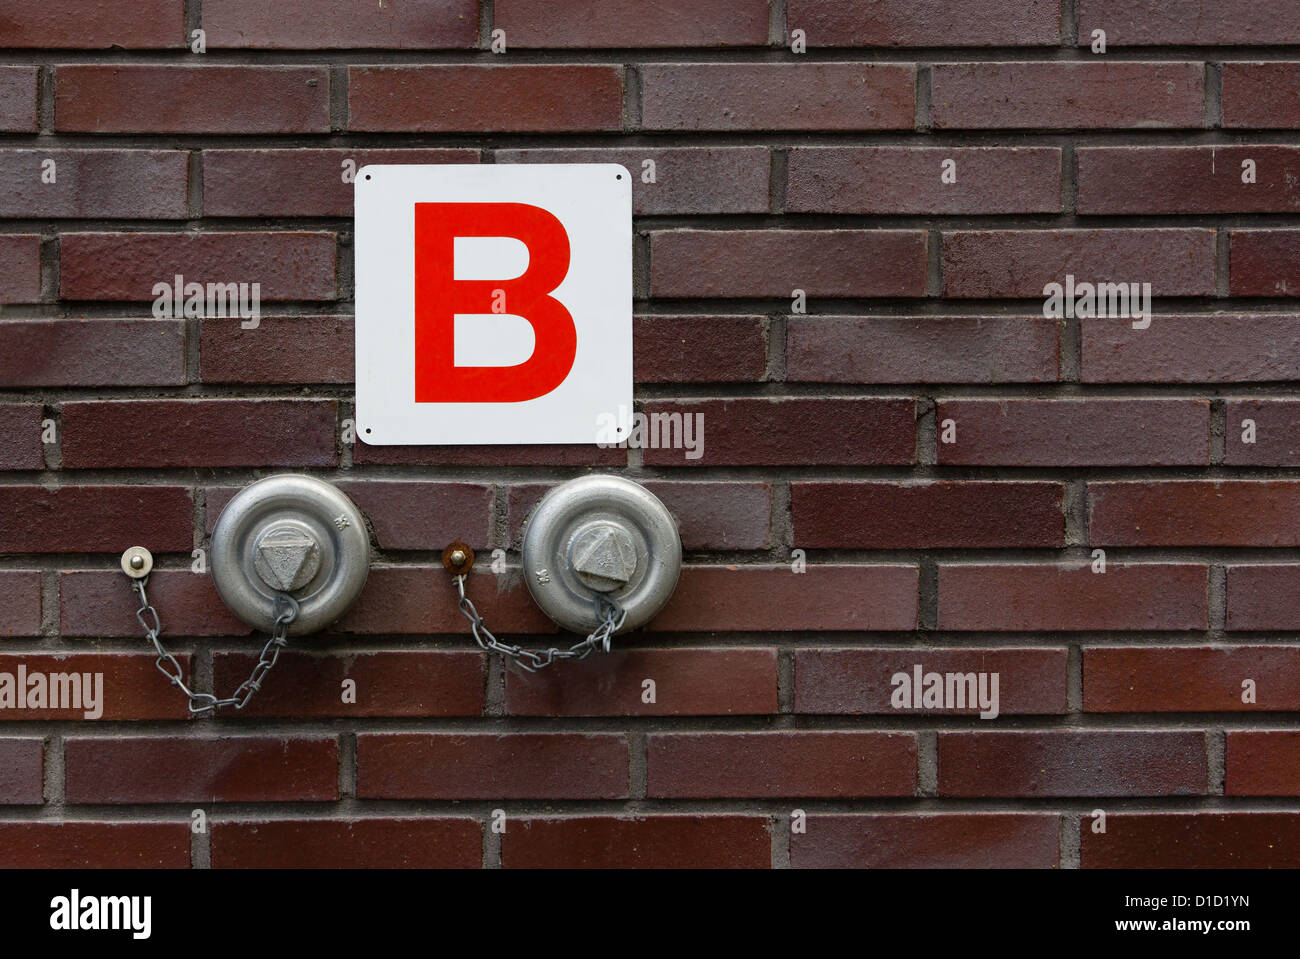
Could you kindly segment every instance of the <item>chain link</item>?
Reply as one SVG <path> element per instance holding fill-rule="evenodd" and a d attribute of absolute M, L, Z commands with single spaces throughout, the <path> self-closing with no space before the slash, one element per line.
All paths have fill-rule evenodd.
<path fill-rule="evenodd" d="M 533 672 L 551 665 L 557 660 L 584 659 L 598 647 L 608 654 L 612 636 L 622 628 L 626 618 L 626 611 L 608 597 L 597 595 L 596 603 L 603 620 L 586 639 L 566 649 L 550 648 L 543 650 L 531 650 L 500 642 L 487 628 L 482 617 L 465 592 L 465 574 L 452 577 L 459 594 L 459 609 L 470 622 L 475 642 L 486 651 L 494 651 L 511 658 L 525 671 Z"/>
<path fill-rule="evenodd" d="M 159 638 L 162 628 L 157 611 L 149 602 L 146 592 L 147 576 L 132 582 L 141 603 L 136 616 L 157 654 L 156 668 L 188 697 L 190 714 L 200 714 L 230 705 L 241 711 L 261 687 L 263 681 L 278 660 L 281 651 L 286 644 L 288 627 L 298 617 L 299 603 L 286 593 L 277 593 L 276 603 L 277 615 L 272 633 L 248 679 L 241 684 L 232 696 L 222 699 L 208 693 L 195 692 L 185 683 L 183 670 L 176 657 L 164 647 Z"/>

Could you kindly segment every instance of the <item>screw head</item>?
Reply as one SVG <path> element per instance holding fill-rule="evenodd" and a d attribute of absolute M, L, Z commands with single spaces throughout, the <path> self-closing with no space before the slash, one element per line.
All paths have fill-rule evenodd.
<path fill-rule="evenodd" d="M 606 521 L 600 521 L 585 528 L 574 538 L 570 551 L 570 561 L 578 579 L 590 588 L 599 592 L 612 592 L 626 585 L 631 579 L 637 568 L 637 551 L 635 542 L 627 530 L 620 525 Z"/>
<path fill-rule="evenodd" d="M 452 565 L 456 567 L 463 566 L 467 558 L 464 550 L 456 549 L 451 552 L 449 559 Z"/>
<path fill-rule="evenodd" d="M 130 558 L 129 563 L 132 569 L 138 570 L 143 568 L 144 564 L 143 556 L 135 555 Z"/>

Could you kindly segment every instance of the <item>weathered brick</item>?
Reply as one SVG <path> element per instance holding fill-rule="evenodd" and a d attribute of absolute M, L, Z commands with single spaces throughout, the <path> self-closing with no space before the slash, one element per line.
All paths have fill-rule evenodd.
<path fill-rule="evenodd" d="M 1078 213 L 1083 214 L 1283 213 L 1300 210 L 1300 147 L 1269 145 L 1235 146 L 1195 146 L 1127 147 L 1091 147 L 1078 149 Z M 1243 161 L 1254 160 L 1256 182 L 1243 182 Z"/>
<path fill-rule="evenodd" d="M 433 818 L 403 818 L 381 819 L 216 821 L 211 826 L 211 868 L 266 869 L 348 869 L 479 868 L 482 863 L 482 824 L 469 817 L 444 816 Z"/>
<path fill-rule="evenodd" d="M 656 297 L 790 297 L 793 290 L 801 289 L 810 297 L 922 297 L 925 293 L 926 261 L 924 232 L 913 230 L 743 230 L 717 231 L 676 230 L 651 232 L 651 294 Z"/>
<path fill-rule="evenodd" d="M 493 28 L 505 30 L 507 45 L 519 48 L 604 48 L 765 46 L 768 42 L 768 4 L 763 0 L 718 0 L 704 5 L 688 0 L 659 0 L 650 16 L 638 0 L 609 0 L 595 5 L 587 0 L 554 0 L 542 7 L 525 0 L 499 0 L 494 5 Z"/>
<path fill-rule="evenodd" d="M 784 731 L 755 733 L 653 733 L 646 736 L 647 794 L 651 798 L 681 797 L 704 798 L 727 797 L 845 797 L 912 796 L 917 788 L 917 739 L 914 733 Z"/>
<path fill-rule="evenodd" d="M 1230 400 L 1226 402 L 1226 428 L 1224 462 L 1231 465 L 1274 466 L 1287 466 L 1300 465 L 1300 444 L 1297 440 L 1297 430 L 1300 426 L 1300 400 Z"/>
<path fill-rule="evenodd" d="M 505 704 L 507 714 L 526 716 L 674 716 L 771 714 L 777 712 L 777 656 L 774 648 L 716 649 L 643 649 L 619 650 L 566 666 L 564 670 L 532 673 L 506 669 Z M 654 680 L 655 701 L 645 703 L 643 682 Z"/>
<path fill-rule="evenodd" d="M 1083 400 L 1055 399 L 943 400 L 936 402 L 935 419 L 942 426 L 950 420 L 955 423 L 956 443 L 937 443 L 938 461 L 940 465 L 989 465 L 1030 466 L 1209 465 L 1210 401 L 1195 399 L 1090 399 Z"/>
<path fill-rule="evenodd" d="M 137 736 L 117 738 L 70 737 L 65 740 L 66 798 L 69 803 L 115 804 L 197 802 L 331 801 L 338 799 L 338 747 L 334 737 L 278 736 L 224 736 L 213 738 Z"/>
<path fill-rule="evenodd" d="M 293 316 L 289 317 L 262 317 L 256 330 L 244 329 L 240 318 L 206 318 L 201 321 L 199 353 L 201 378 L 206 383 L 277 384 L 317 383 L 352 383 L 354 375 L 354 323 L 350 316 Z"/>
<path fill-rule="evenodd" d="M 7 303 L 36 303 L 41 297 L 41 267 L 40 236 L 31 234 L 0 234 L 0 305 Z"/>
<path fill-rule="evenodd" d="M 43 406 L 31 403 L 0 403 L 0 470 L 39 470 L 43 468 L 42 431 Z"/>
<path fill-rule="evenodd" d="M 337 400 L 264 400 L 180 399 L 176 400 L 80 401 L 63 404 L 63 469 L 202 466 L 332 466 L 338 462 L 335 431 Z"/>
<path fill-rule="evenodd" d="M 934 129 L 1074 129 L 1203 127 L 1204 64 L 1197 62 L 1018 62 L 938 63 L 932 68 L 931 121 Z"/>
<path fill-rule="evenodd" d="M 767 213 L 769 208 L 769 150 L 765 147 L 738 147 L 526 149 L 495 150 L 495 163 L 620 163 L 629 170 L 633 189 L 633 212 L 637 215 Z M 653 161 L 654 182 L 645 182 L 647 160 Z"/>
<path fill-rule="evenodd" d="M 344 3 L 330 4 L 325 10 L 313 0 L 206 0 L 202 8 L 202 23 L 210 48 L 292 49 L 370 48 L 391 49 L 472 49 L 477 45 L 479 15 L 476 0 L 436 0 L 429 2 L 379 5 Z"/>
<path fill-rule="evenodd" d="M 1028 148 L 1007 147 L 931 148 L 903 147 L 795 147 L 788 151 L 787 168 L 788 179 L 785 208 L 788 212 L 953 215 L 1009 213 L 1053 213 L 1061 211 L 1061 151 L 1054 147 Z M 956 183 L 942 183 L 943 163 L 955 160 Z"/>
<path fill-rule="evenodd" d="M 366 444 L 362 434 L 353 448 L 354 465 L 445 466 L 495 467 L 508 466 L 534 466 L 575 467 L 598 466 L 614 469 L 627 466 L 628 450 L 615 447 L 603 448 L 593 445 L 470 445 L 448 446 L 378 446 Z"/>
<path fill-rule="evenodd" d="M 1106 482 L 1088 483 L 1090 544 L 1107 546 L 1300 546 L 1300 483 L 1262 480 L 1166 481 Z"/>
<path fill-rule="evenodd" d="M 794 655 L 794 710 L 799 713 L 826 714 L 880 714 L 907 717 L 914 715 L 977 715 L 981 712 L 976 699 L 965 709 L 913 709 L 910 697 L 904 709 L 894 707 L 891 700 L 898 687 L 891 680 L 900 672 L 912 680 L 917 664 L 926 673 L 998 673 L 998 715 L 1062 714 L 1067 711 L 1067 653 L 1066 649 L 1032 648 L 962 648 L 798 649 Z"/>
<path fill-rule="evenodd" d="M 477 163 L 480 151 L 472 149 L 333 149 L 285 148 L 279 149 L 203 150 L 203 204 L 206 217 L 295 217 L 299 216 L 352 217 L 354 186 L 343 179 L 346 161 L 351 161 L 352 173 L 367 164 L 444 164 Z"/>
<path fill-rule="evenodd" d="M 31 637 L 40 635 L 42 620 L 41 574 L 38 570 L 1 570 L 0 575 L 0 637 Z"/>
<path fill-rule="evenodd" d="M 1300 230 L 1269 229 L 1265 230 L 1233 230 L 1229 232 L 1229 288 L 1231 296 L 1300 296 Z"/>
<path fill-rule="evenodd" d="M 0 150 L 0 217 L 29 218 L 110 218 L 179 219 L 187 216 L 188 153 L 178 150 Z M 55 180 L 49 183 L 42 174 L 52 168 Z M 46 161 L 56 164 L 48 169 Z"/>
<path fill-rule="evenodd" d="M 1206 795 L 1208 775 L 1205 732 L 1197 730 L 1088 730 L 1053 730 L 1004 732 L 938 732 L 938 795 L 946 797 L 1004 796 L 1009 797 L 1098 797 Z"/>
<path fill-rule="evenodd" d="M 65 64 L 54 68 L 54 129 L 59 132 L 178 134 L 264 134 L 329 133 L 329 69 L 319 66 L 181 65 L 177 64 Z"/>
<path fill-rule="evenodd" d="M 628 816 L 594 816 L 515 819 L 500 841 L 503 868 L 568 868 L 601 869 L 617 868 L 674 869 L 768 868 L 771 863 L 771 841 L 767 817 L 758 815 L 676 815 Z"/>
<path fill-rule="evenodd" d="M 156 553 L 192 549 L 192 497 L 188 489 L 171 486 L 132 486 L 116 485 L 43 487 L 18 485 L 0 487 L 0 553 L 120 553 L 130 546 L 145 543 Z"/>
<path fill-rule="evenodd" d="M 122 48 L 131 49 L 172 48 L 184 46 L 184 0 L 102 0 L 91 5 L 74 0 L 45 0 L 38 4 L 23 3 L 18 0 L 0 0 L 0 24 L 4 24 L 0 41 L 6 47 L 30 48 L 97 49 Z"/>
<path fill-rule="evenodd" d="M 70 822 L 25 821 L 0 823 L 0 869 L 116 869 L 137 868 L 160 869 L 185 869 L 190 867 L 190 824 L 186 822 Z"/>
<path fill-rule="evenodd" d="M 804 548 L 855 548 L 878 549 L 1033 547 L 1063 547 L 1065 540 L 1063 504 L 1064 486 L 1055 482 L 843 482 L 798 481 L 791 483 L 791 513 L 795 545 Z"/>
<path fill-rule="evenodd" d="M 185 335 L 184 320 L 120 319 L 44 319 L 0 320 L 0 388 L 21 388 L 43 386 L 171 386 L 185 383 Z"/>
<path fill-rule="evenodd" d="M 329 300 L 335 298 L 336 234 L 320 232 L 189 233 L 65 233 L 60 240 L 60 297 L 69 300 L 155 300 L 154 285 L 164 283 L 174 287 L 176 275 L 183 275 L 185 283 L 248 284 L 258 284 L 261 300 Z"/>
<path fill-rule="evenodd" d="M 793 574 L 788 566 L 689 566 L 684 569 L 672 599 L 647 628 L 654 631 L 756 631 L 911 630 L 916 627 L 918 568 L 910 565 L 849 566 L 811 564 L 804 574 Z"/>
<path fill-rule="evenodd" d="M 438 65 L 351 67 L 349 78 L 349 130 L 364 132 L 556 132 L 619 131 L 622 126 L 622 68 L 612 65 L 522 65 L 442 64 Z"/>
<path fill-rule="evenodd" d="M 157 670 L 154 653 L 84 653 L 45 655 L 0 653 L 0 672 L 17 677 L 20 666 L 25 668 L 28 678 L 40 673 L 47 677 L 46 707 L 34 708 L 29 697 L 26 708 L 0 709 L 0 721 L 110 720 L 181 720 L 189 718 L 187 703 Z M 189 671 L 189 656 L 182 653 L 177 658 L 183 670 Z M 96 681 L 95 674 L 101 674 L 103 679 Z M 54 679 L 60 673 L 67 679 Z"/>
<path fill-rule="evenodd" d="M 640 383 L 679 382 L 756 382 L 765 378 L 767 363 L 767 336 L 765 320 L 760 316 L 692 316 L 660 315 L 634 317 L 634 378 Z"/>
<path fill-rule="evenodd" d="M 805 30 L 809 47 L 858 47 L 1057 46 L 1060 41 L 1060 9 L 1050 0 L 879 0 L 867 6 L 847 4 L 834 0 L 786 0 L 786 22 L 789 28 Z"/>
<path fill-rule="evenodd" d="M 1229 796 L 1300 796 L 1300 730 L 1230 730 L 1226 733 L 1225 754 L 1225 794 Z"/>
<path fill-rule="evenodd" d="M 1088 318 L 1081 320 L 1082 378 L 1084 382 L 1169 382 L 1190 383 L 1251 382 L 1300 379 L 1300 315 L 1261 314 L 1233 315 L 1216 313 L 1179 316 L 1159 314 L 1148 329 L 1133 329 L 1127 320 Z"/>
<path fill-rule="evenodd" d="M 1105 29 L 1109 46 L 1201 45 L 1270 45 L 1300 42 L 1300 23 L 1296 22 L 1293 5 L 1287 0 L 1165 0 L 1158 3 L 1134 3 L 1129 0 L 1078 0 L 1079 45 L 1089 45 L 1093 29 Z"/>
<path fill-rule="evenodd" d="M 1072 568 L 1048 564 L 969 565 L 940 563 L 938 571 L 938 629 L 969 631 L 1191 630 L 1208 628 L 1208 569 L 1202 564 L 1108 564 L 1105 573 L 1094 573 L 1090 564 Z"/>
<path fill-rule="evenodd" d="M 914 64 L 809 62 L 805 63 L 693 63 L 649 64 L 639 67 L 642 84 L 642 127 L 647 130 L 713 130 L 720 131 L 913 129 L 915 121 L 914 112 L 916 72 Z"/>
<path fill-rule="evenodd" d="M 344 655 L 299 650 L 282 653 L 272 675 L 240 717 L 429 717 L 482 715 L 484 706 L 484 656 L 476 650 L 415 650 L 349 653 Z M 223 694 L 245 680 L 259 659 L 251 648 L 247 653 L 215 653 L 213 686 Z M 350 679 L 354 684 L 355 702 L 343 702 L 343 683 Z"/>
<path fill-rule="evenodd" d="M 1088 712 L 1217 712 L 1292 711 L 1300 708 L 1300 648 L 1278 646 L 1163 646 L 1155 647 L 1084 647 L 1083 652 L 1083 709 Z M 1256 703 L 1243 703 L 1243 680 L 1252 679 L 1256 682 Z"/>
<path fill-rule="evenodd" d="M 1224 128 L 1289 129 L 1300 128 L 1300 64 L 1292 62 L 1252 62 L 1222 63 L 1222 100 L 1223 124 Z"/>
<path fill-rule="evenodd" d="M 1288 631 L 1296 629 L 1300 619 L 1300 566 L 1280 563 L 1264 565 L 1228 565 L 1226 572 L 1227 607 L 1226 628 L 1231 631 Z"/>
<path fill-rule="evenodd" d="M 942 237 L 942 261 L 945 296 L 960 298 L 1043 298 L 1046 284 L 1063 283 L 1069 273 L 1079 282 L 1150 283 L 1153 296 L 1211 296 L 1215 290 L 1215 231 L 1207 229 L 1087 229 L 1079 230 L 969 231 L 947 232 Z"/>
<path fill-rule="evenodd" d="M 141 628 L 135 616 L 139 603 L 133 591 L 124 588 L 119 570 L 60 572 L 60 633 L 66 637 L 106 638 L 111 637 L 139 637 Z M 165 636 L 244 636 L 253 628 L 236 617 L 219 597 L 211 576 L 183 570 L 161 569 L 151 573 L 148 586 L 149 599 L 161 612 Z"/>
<path fill-rule="evenodd" d="M 629 770 L 629 744 L 623 734 L 497 733 L 362 733 L 357 735 L 357 797 L 375 799 L 619 799 L 628 796 Z"/>
<path fill-rule="evenodd" d="M 880 868 L 963 868 L 986 869 L 1011 868 L 1055 868 L 1059 865 L 1060 821 L 1056 814 L 988 814 L 945 813 L 920 815 L 878 814 L 859 815 L 813 814 L 808 832 L 791 835 L 790 860 L 792 868 L 843 869 Z"/>
<path fill-rule="evenodd" d="M 1 66 L 0 71 L 0 132 L 33 133 L 37 131 L 37 86 L 38 68 L 34 66 Z"/>
<path fill-rule="evenodd" d="M 456 591 L 443 567 L 439 566 L 372 567 L 366 586 L 356 604 L 336 626 L 339 632 L 356 634 L 411 634 L 448 633 L 467 636 L 468 623 L 457 607 Z M 471 575 L 466 587 L 467 593 L 493 630 L 500 635 L 515 633 L 554 633 L 558 628 L 532 600 L 518 574 L 514 572 L 498 585 L 496 577 L 485 572 Z"/>
<path fill-rule="evenodd" d="M 1111 812 L 1107 816 L 1105 833 L 1093 833 L 1091 817 L 1083 817 L 1079 826 L 1082 868 L 1134 869 L 1227 868 L 1294 868 L 1300 864 L 1300 812 L 1222 812 L 1139 813 Z"/>
<path fill-rule="evenodd" d="M 42 803 L 43 787 L 43 758 L 44 740 L 35 738 L 0 738 L 0 805 L 38 805 Z M 0 847 L 0 862 L 5 855 Z"/>
<path fill-rule="evenodd" d="M 647 418 L 648 445 L 641 452 L 646 465 L 677 466 L 750 465 L 860 465 L 909 464 L 915 462 L 915 402 L 910 398 L 879 397 L 854 399 L 789 397 L 778 399 L 743 398 L 720 400 L 646 401 L 642 406 Z M 692 418 L 694 449 L 686 447 L 687 416 Z M 675 417 L 680 414 L 680 422 L 655 417 Z"/>

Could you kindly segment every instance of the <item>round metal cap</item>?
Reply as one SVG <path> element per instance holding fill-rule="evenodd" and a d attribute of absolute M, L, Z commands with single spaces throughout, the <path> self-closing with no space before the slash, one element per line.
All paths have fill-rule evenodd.
<path fill-rule="evenodd" d="M 299 613 L 287 632 L 291 635 L 304 635 L 317 631 L 338 619 L 355 602 L 367 580 L 370 557 L 369 540 L 361 513 L 346 495 L 329 483 L 304 475 L 284 474 L 257 481 L 238 493 L 223 510 L 212 535 L 211 568 L 218 592 L 237 617 L 268 632 L 275 623 L 277 592 L 289 593 L 300 605 Z"/>
<path fill-rule="evenodd" d="M 675 519 L 657 497 L 635 482 L 618 476 L 592 475 L 569 481 L 549 491 L 530 517 L 523 536 L 522 559 L 528 590 L 545 613 L 562 626 L 577 633 L 588 633 L 602 621 L 597 598 L 611 598 L 627 612 L 623 630 L 639 628 L 659 612 L 674 591 L 680 572 L 682 549 Z"/>

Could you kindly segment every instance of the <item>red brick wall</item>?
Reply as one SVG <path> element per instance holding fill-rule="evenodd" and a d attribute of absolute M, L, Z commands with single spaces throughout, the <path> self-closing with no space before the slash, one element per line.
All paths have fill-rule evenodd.
<path fill-rule="evenodd" d="M 0 671 L 73 669 L 106 673 L 105 716 L 0 710 L 0 865 L 502 865 L 973 866 L 1300 865 L 1300 480 L 1300 10 L 1294 0 L 712 0 L 356 0 L 0 0 Z M 352 415 L 352 188 L 340 176 L 347 158 L 363 162 L 621 161 L 635 174 L 636 395 L 644 410 L 705 413 L 705 454 L 570 447 L 375 448 L 342 439 Z M 376 567 L 361 602 L 330 634 L 296 642 L 249 711 L 192 721 L 147 654 L 117 555 L 139 543 L 159 558 L 149 589 L 184 668 L 222 693 L 243 678 L 259 642 L 189 566 L 235 488 L 274 469 L 304 470 L 342 485 L 373 524 Z M 647 483 L 677 513 L 688 558 L 677 595 L 649 631 L 619 639 L 617 654 L 528 676 L 476 651 L 436 555 L 451 538 L 510 551 L 506 577 L 480 566 L 469 587 L 495 631 L 518 642 L 559 642 L 517 575 L 519 531 L 543 487 L 597 469 Z M 912 668 L 999 673 L 1000 717 L 892 709 L 889 677 Z M 256 331 L 232 319 L 153 319 L 151 287 L 178 273 L 197 281 L 261 282 L 265 319 Z M 1082 281 L 1151 282 L 1158 303 L 1149 329 L 1120 318 L 1044 319 L 1042 287 L 1071 273 Z M 343 680 L 357 681 L 358 704 L 341 703 Z"/>

